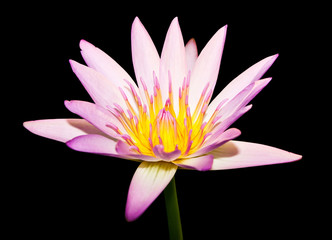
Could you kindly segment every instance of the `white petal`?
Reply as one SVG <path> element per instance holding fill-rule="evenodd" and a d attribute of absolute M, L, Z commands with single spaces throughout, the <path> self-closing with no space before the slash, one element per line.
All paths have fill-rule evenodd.
<path fill-rule="evenodd" d="M 169 78 L 168 74 L 170 71 L 172 82 L 172 87 L 174 96 L 174 109 L 176 114 L 179 108 L 178 103 L 178 98 L 177 94 L 180 86 L 181 86 L 183 81 L 187 74 L 185 48 L 181 31 L 177 18 L 174 18 L 171 24 L 167 33 L 161 56 L 160 67 L 160 84 L 163 101 L 163 104 L 169 95 Z"/>
<path fill-rule="evenodd" d="M 227 25 L 220 29 L 219 29 L 206 45 L 202 51 L 199 55 L 195 63 L 190 83 L 189 103 L 190 109 L 195 109 L 202 92 L 207 83 L 209 83 L 209 89 L 214 89 L 217 79 L 219 71 L 220 63 L 222 55 L 226 36 Z"/>
<path fill-rule="evenodd" d="M 191 73 L 193 69 L 196 61 L 198 57 L 198 52 L 196 42 L 194 39 L 195 38 L 193 38 L 189 40 L 185 47 L 186 58 L 187 66 L 188 71 L 191 71 Z"/>
<path fill-rule="evenodd" d="M 160 58 L 158 53 L 152 40 L 150 36 L 138 18 L 136 17 L 132 25 L 131 40 L 132 54 L 132 58 L 136 77 L 139 87 L 142 96 L 144 96 L 144 89 L 140 80 L 142 78 L 145 83 L 150 96 L 153 92 L 154 81 L 153 80 L 153 72 L 155 72 L 156 76 L 159 76 Z M 141 99 L 145 101 L 145 96 Z"/>
<path fill-rule="evenodd" d="M 144 212 L 166 187 L 173 177 L 177 169 L 177 166 L 171 163 L 163 162 L 142 162 L 139 166 L 134 175 L 130 185 L 128 195 L 126 207 L 126 219 L 129 221 L 133 221 L 136 219 Z"/>

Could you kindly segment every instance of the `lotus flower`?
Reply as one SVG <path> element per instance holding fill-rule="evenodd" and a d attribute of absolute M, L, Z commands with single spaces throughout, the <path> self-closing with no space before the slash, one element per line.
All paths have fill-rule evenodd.
<path fill-rule="evenodd" d="M 103 51 L 84 40 L 80 42 L 81 53 L 88 67 L 70 59 L 71 67 L 91 97 L 94 103 L 83 101 L 65 101 L 65 105 L 69 111 L 78 115 L 83 119 L 51 119 L 24 122 L 24 126 L 33 133 L 48 138 L 63 142 L 73 150 L 132 160 L 141 162 L 134 175 L 129 188 L 125 214 L 127 220 L 132 221 L 138 218 L 167 186 L 178 169 L 192 169 L 200 171 L 231 169 L 290 162 L 300 159 L 302 156 L 276 148 L 260 144 L 232 140 L 240 135 L 240 130 L 230 127 L 238 118 L 251 109 L 252 105 L 247 104 L 270 82 L 271 78 L 260 79 L 277 58 L 277 54 L 266 58 L 253 65 L 233 80 L 211 101 L 212 94 L 216 84 L 226 33 L 227 25 L 217 31 L 198 56 L 195 40 L 191 39 L 185 46 L 177 17 L 173 20 L 168 30 L 160 57 L 148 33 L 138 18 L 133 21 L 131 36 L 132 57 L 137 85 L 124 69 Z"/>

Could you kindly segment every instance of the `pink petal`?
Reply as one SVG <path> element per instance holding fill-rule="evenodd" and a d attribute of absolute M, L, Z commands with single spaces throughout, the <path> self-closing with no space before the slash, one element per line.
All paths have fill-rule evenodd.
<path fill-rule="evenodd" d="M 173 163 L 180 167 L 188 169 L 194 169 L 200 171 L 207 171 L 211 169 L 213 162 L 213 155 L 209 154 L 211 155 L 206 155 L 198 157 L 183 159 L 173 161 Z"/>
<path fill-rule="evenodd" d="M 66 141 L 67 146 L 74 150 L 78 151 L 91 153 L 110 156 L 118 157 L 122 155 L 118 155 L 115 149 L 116 143 L 117 142 L 113 140 L 104 136 L 95 134 L 91 134 L 87 135 L 79 136 L 67 142 Z"/>
<path fill-rule="evenodd" d="M 191 71 L 191 73 L 193 69 L 196 61 L 198 57 L 198 52 L 196 42 L 194 38 L 193 38 L 189 40 L 185 47 L 186 60 L 187 66 L 188 71 Z"/>
<path fill-rule="evenodd" d="M 203 147 L 188 157 L 192 157 L 199 156 L 205 154 L 206 154 L 219 147 L 229 141 L 237 137 L 241 134 L 241 131 L 235 128 L 231 128 L 222 133 L 218 136 L 215 136 L 214 134 L 213 138 L 210 136 L 206 143 L 204 143 Z"/>
<path fill-rule="evenodd" d="M 92 134 L 102 134 L 102 132 L 84 119 L 47 119 L 43 120 L 29 121 L 23 123 L 24 127 L 34 134 L 54 140 L 62 142 L 66 142 L 76 137 L 81 135 Z"/>
<path fill-rule="evenodd" d="M 252 83 L 245 88 L 234 97 L 226 103 L 224 105 L 221 109 L 219 115 L 221 115 L 222 116 L 220 120 L 221 121 L 222 121 L 238 111 L 248 104 L 271 80 L 273 78 L 268 78 L 266 79 L 259 80 L 257 81 Z"/>
<path fill-rule="evenodd" d="M 120 140 L 117 143 L 115 148 L 117 153 L 120 155 L 124 156 L 125 158 L 132 159 L 142 160 L 146 161 L 155 162 L 160 160 L 152 156 L 140 154 L 139 154 L 130 149 L 130 146 L 126 143 Z"/>
<path fill-rule="evenodd" d="M 252 105 L 246 106 L 271 80 L 271 78 L 259 80 L 251 84 L 245 88 L 229 101 L 225 103 L 218 114 L 220 116 L 219 120 L 215 124 L 217 125 L 212 132 L 213 134 L 210 139 L 214 139 L 213 135 L 217 136 L 224 131 L 240 117 L 245 113 L 251 109 Z"/>
<path fill-rule="evenodd" d="M 161 56 L 160 67 L 160 83 L 163 102 L 168 98 L 169 86 L 169 73 L 170 71 L 172 82 L 172 86 L 173 92 L 177 93 L 184 79 L 187 75 L 186 63 L 186 59 L 185 48 L 181 31 L 177 17 L 173 19 L 173 20 L 168 30 L 164 44 Z M 178 99 L 176 96 L 174 99 L 174 109 L 177 114 L 178 111 Z"/>
<path fill-rule="evenodd" d="M 135 101 L 133 95 L 132 97 L 131 91 L 126 81 L 132 84 L 137 93 L 138 91 L 136 84 L 128 74 L 120 65 L 104 52 L 90 43 L 82 39 L 80 42 L 81 53 L 84 59 L 88 66 L 100 73 L 114 86 L 116 91 L 118 91 L 118 87 L 121 87 L 127 96 L 129 101 L 133 105 L 135 105 Z"/>
<path fill-rule="evenodd" d="M 252 83 L 256 81 L 262 77 L 265 72 L 269 69 L 274 62 L 278 56 L 278 54 L 271 56 L 266 58 L 255 64 L 249 68 L 237 77 L 226 86 L 214 99 L 210 104 L 206 112 L 206 117 L 209 118 L 222 100 L 226 99 L 230 100 L 234 97 L 245 88 Z"/>
<path fill-rule="evenodd" d="M 214 139 L 221 134 L 227 129 L 238 119 L 244 114 L 249 111 L 252 107 L 252 105 L 249 105 L 244 107 L 232 114 L 228 117 L 223 119 L 222 121 L 218 121 L 215 126 L 211 133 L 212 134 L 208 141 L 203 145 L 205 145 L 209 144 Z"/>
<path fill-rule="evenodd" d="M 65 101 L 65 105 L 69 111 L 70 111 L 80 116 L 85 119 L 103 132 L 110 136 L 114 138 L 118 138 L 118 135 L 112 128 L 108 127 L 109 122 L 110 123 L 118 127 L 122 133 L 126 133 L 126 132 L 122 125 L 116 117 L 108 111 L 101 107 L 95 104 L 83 101 L 73 100 L 75 101 Z"/>
<path fill-rule="evenodd" d="M 155 72 L 156 76 L 159 76 L 160 57 L 151 38 L 146 30 L 140 21 L 138 17 L 136 17 L 133 23 L 132 27 L 131 36 L 132 58 L 136 77 L 139 87 L 142 96 L 144 96 L 144 89 L 140 80 L 142 78 L 146 85 L 148 91 L 150 95 L 153 94 L 153 88 L 154 84 L 153 77 L 153 72 Z M 145 100 L 145 96 L 141 99 Z"/>
<path fill-rule="evenodd" d="M 71 67 L 93 100 L 96 104 L 105 108 L 108 106 L 113 106 L 113 102 L 118 104 L 125 109 L 127 109 L 126 103 L 117 86 L 101 74 L 93 69 L 86 66 L 78 63 L 72 60 L 70 60 Z M 135 103 L 133 106 L 137 112 L 137 106 Z"/>
<path fill-rule="evenodd" d="M 137 219 L 151 204 L 159 195 L 169 183 L 173 177 L 177 169 L 177 166 L 171 163 L 163 162 L 158 162 L 154 163 L 150 162 L 142 162 L 139 166 L 134 175 L 130 185 L 127 199 L 126 210 L 125 214 L 127 221 L 133 221 Z"/>
<path fill-rule="evenodd" d="M 189 97 L 189 107 L 195 109 L 203 89 L 206 84 L 209 83 L 209 89 L 214 89 L 217 79 L 225 40 L 227 28 L 227 25 L 217 31 L 215 35 L 211 38 L 197 58 L 191 77 L 191 83 Z"/>
<path fill-rule="evenodd" d="M 164 150 L 164 146 L 162 145 L 155 145 L 153 148 L 153 152 L 156 156 L 156 158 L 161 160 L 168 161 L 172 161 L 176 159 L 181 155 L 181 151 L 177 149 L 171 152 L 165 152 Z"/>
<path fill-rule="evenodd" d="M 298 160 L 303 156 L 292 153 L 273 147 L 265 145 L 247 142 L 237 141 L 231 141 L 214 150 L 210 153 L 214 155 L 214 162 L 211 170 L 216 170 L 231 169 L 249 167 L 265 165 L 284 163 L 290 162 Z"/>

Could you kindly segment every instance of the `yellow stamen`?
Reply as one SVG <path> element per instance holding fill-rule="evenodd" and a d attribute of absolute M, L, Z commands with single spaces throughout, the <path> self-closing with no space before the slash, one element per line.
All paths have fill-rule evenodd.
<path fill-rule="evenodd" d="M 153 149 L 156 145 L 162 144 L 165 152 L 171 152 L 175 150 L 180 150 L 181 154 L 180 158 L 191 154 L 198 150 L 203 144 L 205 140 L 210 134 L 210 132 L 216 122 L 221 105 L 220 104 L 207 122 L 203 122 L 207 107 L 212 95 L 212 90 L 208 92 L 209 84 L 206 84 L 192 115 L 190 110 L 189 101 L 190 73 L 183 79 L 182 86 L 178 89 L 178 96 L 173 94 L 171 72 L 168 70 L 168 96 L 162 96 L 162 92 L 156 75 L 153 71 L 153 93 L 149 93 L 146 84 L 142 78 L 139 79 L 142 84 L 144 92 L 143 96 L 138 95 L 134 87 L 127 81 L 126 81 L 130 88 L 137 106 L 137 112 L 134 110 L 133 103 L 129 101 L 124 91 L 120 88 L 119 89 L 127 108 L 125 112 L 120 105 L 114 104 L 115 107 L 109 107 L 109 109 L 118 119 L 126 133 L 121 132 L 119 128 L 111 123 L 107 126 L 114 130 L 130 147 L 130 150 L 137 153 L 154 156 Z M 174 109 L 174 97 L 178 97 L 179 111 L 177 114 Z M 163 102 L 163 98 L 168 100 Z"/>

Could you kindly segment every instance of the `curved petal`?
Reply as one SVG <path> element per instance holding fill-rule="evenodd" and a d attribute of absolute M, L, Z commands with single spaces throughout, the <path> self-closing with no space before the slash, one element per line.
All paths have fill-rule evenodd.
<path fill-rule="evenodd" d="M 140 18 L 136 17 L 132 25 L 131 35 L 131 39 L 132 57 L 135 73 L 138 84 L 140 90 L 141 96 L 144 96 L 144 88 L 140 80 L 142 78 L 145 84 L 150 95 L 153 94 L 153 89 L 154 83 L 153 76 L 153 72 L 155 72 L 156 76 L 159 76 L 160 57 L 150 36 L 139 19 Z M 141 97 L 145 101 L 145 97 Z"/>
<path fill-rule="evenodd" d="M 169 183 L 173 177 L 178 167 L 172 163 L 162 162 L 158 162 L 154 163 L 150 162 L 142 162 L 137 169 L 134 175 L 130 185 L 127 199 L 125 216 L 126 216 L 127 221 L 133 221 L 137 219 L 151 204 L 159 195 Z"/>
<path fill-rule="evenodd" d="M 189 157 L 193 157 L 198 156 L 205 154 L 206 154 L 219 147 L 229 141 L 237 137 L 241 134 L 241 131 L 240 130 L 235 128 L 230 128 L 232 129 L 229 129 L 217 136 L 209 137 L 204 144 L 203 147 L 191 155 L 187 156 Z"/>
<path fill-rule="evenodd" d="M 162 96 L 163 104 L 169 95 L 169 72 L 172 80 L 172 87 L 173 93 L 178 93 L 179 88 L 187 74 L 186 63 L 186 58 L 184 42 L 178 20 L 177 16 L 173 20 L 168 30 L 165 40 L 161 56 L 160 67 L 160 85 Z M 179 106 L 177 97 L 174 97 L 174 102 L 173 106 L 176 114 L 178 112 Z"/>
<path fill-rule="evenodd" d="M 235 113 L 226 118 L 225 118 L 221 121 L 217 121 L 214 128 L 211 132 L 211 136 L 210 138 L 211 140 L 218 136 L 231 126 L 232 124 L 244 114 L 249 111 L 252 107 L 252 105 L 248 105 L 235 112 Z"/>
<path fill-rule="evenodd" d="M 118 138 L 118 134 L 107 124 L 112 124 L 119 128 L 121 132 L 126 133 L 126 132 L 122 125 L 119 121 L 114 115 L 103 108 L 95 104 L 89 102 L 74 100 L 72 101 L 65 101 L 65 105 L 69 111 L 70 111 L 80 116 L 85 119 L 103 132 L 110 136 L 114 138 Z"/>
<path fill-rule="evenodd" d="M 118 87 L 101 74 L 93 69 L 81 64 L 77 63 L 76 61 L 70 60 L 71 67 L 93 100 L 96 104 L 105 108 L 108 106 L 113 106 L 113 102 L 119 104 L 123 109 L 127 109 L 127 107 L 124 99 L 120 92 Z M 138 109 L 135 102 L 132 106 L 137 113 Z"/>
<path fill-rule="evenodd" d="M 117 157 L 121 157 L 121 155 L 117 154 L 116 149 L 115 151 L 116 141 L 98 134 L 90 134 L 88 135 L 79 136 L 67 142 L 66 143 L 67 146 L 74 150 L 84 152 L 97 154 L 111 156 Z"/>
<path fill-rule="evenodd" d="M 241 91 L 234 97 L 229 101 L 225 103 L 218 114 L 218 115 L 222 115 L 219 121 L 223 121 L 231 116 L 235 114 L 236 115 L 238 111 L 242 111 L 240 110 L 249 103 L 261 90 L 270 82 L 272 78 L 268 78 L 266 79 L 262 79 L 252 83 L 246 87 Z"/>
<path fill-rule="evenodd" d="M 225 99 L 229 99 L 230 100 L 236 96 L 240 92 L 249 85 L 254 82 L 261 78 L 264 74 L 271 66 L 277 58 L 279 54 L 275 54 L 277 55 L 270 56 L 260 61 L 252 66 L 242 73 L 228 84 L 213 100 L 210 104 L 206 112 L 206 117 L 209 118 L 217 107 L 219 103 Z"/>
<path fill-rule="evenodd" d="M 284 163 L 290 162 L 298 160 L 302 158 L 302 156 L 297 154 L 292 153 L 273 147 L 265 145 L 247 142 L 237 141 L 231 141 L 214 150 L 210 153 L 214 156 L 214 161 L 211 170 L 219 170 L 241 168 L 257 166 Z"/>
<path fill-rule="evenodd" d="M 162 145 L 157 145 L 153 147 L 153 152 L 156 156 L 156 158 L 161 160 L 168 161 L 172 161 L 176 159 L 181 155 L 181 151 L 177 149 L 171 152 L 165 152 L 164 150 L 164 146 Z"/>
<path fill-rule="evenodd" d="M 192 73 L 189 97 L 189 105 L 191 109 L 195 109 L 199 99 L 199 97 L 196 97 L 201 95 L 203 89 L 208 82 L 209 84 L 209 89 L 214 89 L 217 79 L 219 71 L 220 63 L 223 51 L 226 35 L 227 25 L 217 31 L 207 44 L 199 55 L 197 59 Z"/>
<path fill-rule="evenodd" d="M 121 87 L 125 93 L 129 101 L 132 105 L 136 105 L 135 100 L 131 92 L 131 90 L 126 81 L 127 81 L 134 87 L 136 92 L 139 92 L 135 83 L 129 75 L 120 65 L 104 52 L 90 43 L 84 40 L 80 41 L 81 54 L 88 66 L 100 73 L 109 81 L 110 81 L 117 91 L 118 87 Z"/>
<path fill-rule="evenodd" d="M 189 40 L 185 47 L 186 60 L 187 66 L 188 71 L 191 71 L 192 73 L 193 68 L 198 57 L 198 52 L 196 42 L 194 38 L 193 38 Z"/>
<path fill-rule="evenodd" d="M 131 147 L 126 143 L 120 140 L 119 140 L 116 145 L 116 152 L 121 155 L 124 156 L 129 159 L 143 160 L 146 161 L 154 162 L 161 161 L 153 156 L 138 154 L 129 148 Z"/>
<path fill-rule="evenodd" d="M 188 169 L 194 169 L 200 171 L 207 171 L 211 169 L 213 162 L 213 155 L 209 154 L 211 155 L 206 155 L 192 158 L 182 159 L 177 160 L 173 161 L 173 163 L 180 167 Z"/>
<path fill-rule="evenodd" d="M 81 135 L 92 134 L 103 134 L 101 131 L 91 124 L 84 119 L 45 119 L 43 120 L 28 121 L 23 123 L 23 126 L 31 132 L 37 135 L 61 142 L 66 142 L 76 137 Z"/>

